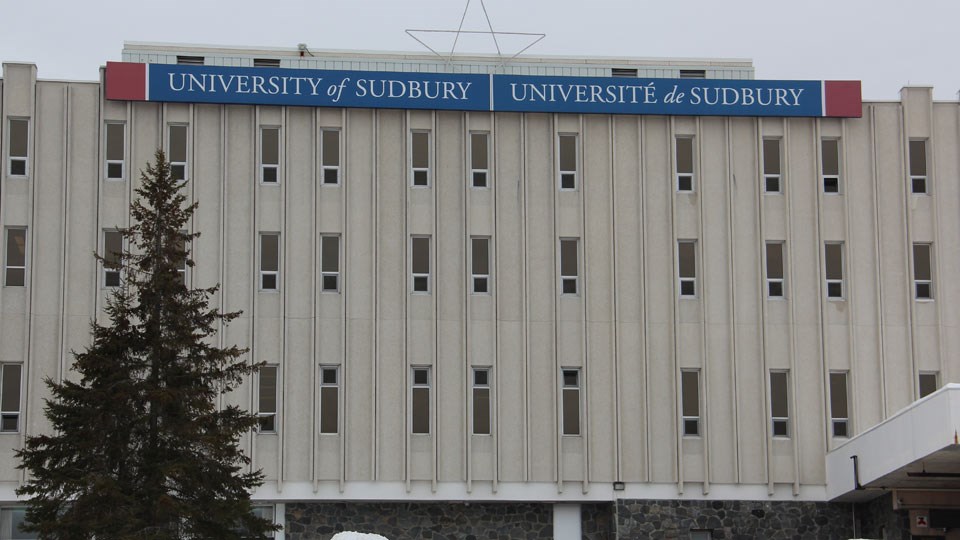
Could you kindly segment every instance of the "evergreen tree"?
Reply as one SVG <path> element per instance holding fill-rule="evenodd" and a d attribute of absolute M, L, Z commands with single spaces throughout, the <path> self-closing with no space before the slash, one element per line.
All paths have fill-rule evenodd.
<path fill-rule="evenodd" d="M 41 538 L 95 539 L 260 538 L 273 529 L 271 522 L 252 515 L 249 491 L 262 483 L 261 472 L 244 472 L 250 460 L 238 448 L 239 437 L 255 427 L 257 417 L 235 406 L 218 407 L 218 396 L 233 389 L 260 366 L 244 362 L 245 348 L 214 346 L 215 334 L 240 313 L 222 313 L 208 305 L 217 288 L 187 289 L 180 270 L 192 265 L 189 245 L 200 234 L 183 232 L 198 205 L 187 205 L 179 182 L 172 178 L 163 151 L 156 151 L 155 165 L 148 164 L 130 211 L 135 225 L 122 233 L 128 247 L 118 255 L 123 284 L 111 295 L 105 310 L 110 324 L 92 324 L 92 343 L 84 352 L 74 353 L 78 382 L 45 380 L 52 395 L 46 402 L 45 414 L 52 425 L 52 434 L 30 436 L 17 456 L 29 479 L 16 493 L 30 499 L 26 519 Z"/>

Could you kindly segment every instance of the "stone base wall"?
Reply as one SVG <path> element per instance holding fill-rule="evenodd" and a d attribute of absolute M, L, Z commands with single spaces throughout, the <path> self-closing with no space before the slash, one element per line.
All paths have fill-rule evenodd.
<path fill-rule="evenodd" d="M 898 511 L 893 509 L 893 496 L 890 492 L 868 502 L 857 504 L 855 509 L 858 523 L 858 535 L 863 538 L 886 540 L 911 540 L 910 530 L 909 512 L 905 510 Z"/>
<path fill-rule="evenodd" d="M 656 500 L 619 500 L 615 507 L 617 539 L 685 539 L 690 537 L 691 530 L 709 530 L 712 538 L 740 540 L 757 539 L 805 539 L 818 540 L 839 539 L 846 540 L 853 537 L 851 505 L 839 503 L 801 502 Z"/>
<path fill-rule="evenodd" d="M 551 539 L 553 535 L 553 504 L 537 503 L 472 503 L 468 505 L 463 503 L 311 503 L 286 503 L 286 539 L 291 540 L 328 540 L 338 532 L 346 530 L 380 534 L 392 540 L 421 539 L 447 540 L 524 539 Z"/>

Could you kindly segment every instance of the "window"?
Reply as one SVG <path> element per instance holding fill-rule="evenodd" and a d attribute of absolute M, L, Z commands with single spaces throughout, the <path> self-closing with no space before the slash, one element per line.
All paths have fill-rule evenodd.
<path fill-rule="evenodd" d="M 939 386 L 939 373 L 934 371 L 935 372 L 920 372 L 918 377 L 919 389 L 919 394 L 920 398 L 926 397 L 926 396 L 931 394 L 937 390 Z"/>
<path fill-rule="evenodd" d="M 845 438 L 850 436 L 849 429 L 848 384 L 848 378 L 846 372 L 831 372 L 829 375 L 830 391 L 831 415 L 832 431 L 834 437 L 840 437 Z"/>
<path fill-rule="evenodd" d="M 781 193 L 781 164 L 780 139 L 763 139 L 763 167 L 764 189 L 765 193 Z"/>
<path fill-rule="evenodd" d="M 638 77 L 638 69 L 634 68 L 611 68 L 611 77 Z"/>
<path fill-rule="evenodd" d="M 167 127 L 169 131 L 168 137 L 169 151 L 168 159 L 170 163 L 170 172 L 173 179 L 183 182 L 187 180 L 187 125 L 171 125 Z"/>
<path fill-rule="evenodd" d="M 274 291 L 279 289 L 279 267 L 280 257 L 279 234 L 275 233 L 260 233 L 260 290 L 267 291 Z"/>
<path fill-rule="evenodd" d="M 275 509 L 274 505 L 251 505 L 251 513 L 256 517 L 267 520 L 271 523 L 275 523 Z M 234 530 L 238 532 L 241 538 L 253 538 L 249 533 L 246 528 L 241 525 Z M 270 531 L 265 533 L 265 538 L 275 538 L 275 531 Z"/>
<path fill-rule="evenodd" d="M 931 245 L 924 243 L 915 243 L 913 247 L 914 286 L 916 299 L 933 299 L 931 263 Z"/>
<path fill-rule="evenodd" d="M 560 258 L 561 294 L 577 295 L 578 291 L 578 239 L 565 238 L 560 240 Z"/>
<path fill-rule="evenodd" d="M 411 390 L 411 429 L 414 434 L 430 434 L 430 405 L 431 375 L 429 367 L 413 367 L 412 372 L 413 379 Z"/>
<path fill-rule="evenodd" d="M 430 183 L 430 132 L 416 131 L 411 134 L 412 141 L 411 143 L 412 187 L 428 187 Z"/>
<path fill-rule="evenodd" d="M 471 170 L 472 186 L 476 188 L 484 188 L 488 187 L 489 162 L 488 153 L 488 149 L 489 133 L 471 133 L 470 140 Z"/>
<path fill-rule="evenodd" d="M 696 297 L 696 241 L 679 240 L 678 243 L 678 273 L 680 297 Z"/>
<path fill-rule="evenodd" d="M 188 268 L 187 255 L 187 250 L 183 239 L 177 239 L 177 251 L 182 254 L 177 262 L 177 270 L 181 284 L 187 287 L 187 272 Z M 185 231 L 182 231 L 182 234 L 189 234 Z"/>
<path fill-rule="evenodd" d="M 339 292 L 339 278 L 340 274 L 339 267 L 340 247 L 339 236 L 331 235 L 326 235 L 321 237 L 321 290 L 324 292 Z"/>
<path fill-rule="evenodd" d="M 926 140 L 909 140 L 909 169 L 911 188 L 912 194 L 928 194 L 927 175 L 927 157 Z"/>
<path fill-rule="evenodd" d="M 274 365 L 260 366 L 258 378 L 258 402 L 259 432 L 264 433 L 272 433 L 276 432 L 277 401 L 277 384 L 278 366 Z"/>
<path fill-rule="evenodd" d="M 783 298 L 784 294 L 783 244 L 780 242 L 766 242 L 766 263 L 767 293 L 769 298 Z"/>
<path fill-rule="evenodd" d="M 688 70 L 680 69 L 680 78 L 687 78 L 702 79 L 706 78 L 705 70 L 701 70 L 687 69 Z"/>
<path fill-rule="evenodd" d="M 334 434 L 338 433 L 338 395 L 339 391 L 338 374 L 338 367 L 334 366 L 322 366 L 320 369 L 321 378 L 320 385 L 320 433 L 325 434 Z"/>
<path fill-rule="evenodd" d="M 489 238 L 483 237 L 473 237 L 471 241 L 472 292 L 476 294 L 490 294 L 490 289 Z"/>
<path fill-rule="evenodd" d="M 15 540 L 25 540 L 38 538 L 38 533 L 29 532 L 23 532 L 22 527 L 26 521 L 27 507 L 8 507 L 0 509 L 0 538 Z"/>
<path fill-rule="evenodd" d="M 580 435 L 580 369 L 562 369 L 562 431 L 563 435 Z"/>
<path fill-rule="evenodd" d="M 827 295 L 828 299 L 844 299 L 843 273 L 843 247 L 842 243 L 827 243 L 825 246 L 825 268 Z"/>
<path fill-rule="evenodd" d="M 824 139 L 821 141 L 822 159 L 822 170 L 823 192 L 836 194 L 840 193 L 840 172 L 839 141 L 836 139 Z"/>
<path fill-rule="evenodd" d="M 488 435 L 491 433 L 490 374 L 490 368 L 474 368 L 473 373 L 473 434 L 484 435 Z"/>
<path fill-rule="evenodd" d="M 683 370 L 681 373 L 681 389 L 683 436 L 701 436 L 700 423 L 700 402 L 699 371 L 695 370 Z"/>
<path fill-rule="evenodd" d="M 694 166 L 693 143 L 693 138 L 689 137 L 677 137 L 676 142 L 676 188 L 678 192 L 692 192 L 694 189 Z"/>
<path fill-rule="evenodd" d="M 0 432 L 18 432 L 20 415 L 21 372 L 22 366 L 18 364 L 0 364 L 0 400 Z"/>
<path fill-rule="evenodd" d="M 279 181 L 279 173 L 280 133 L 280 129 L 276 127 L 261 127 L 260 131 L 261 141 L 261 171 L 260 182 L 267 184 L 277 184 Z"/>
<path fill-rule="evenodd" d="M 280 68 L 280 59 L 258 58 L 253 59 L 253 67 L 265 67 Z"/>
<path fill-rule="evenodd" d="M 411 239 L 411 269 L 412 291 L 415 293 L 430 293 L 430 236 L 416 236 Z"/>
<path fill-rule="evenodd" d="M 340 134 L 339 130 L 331 129 L 326 129 L 321 132 L 321 143 L 322 185 L 338 185 L 340 181 Z"/>
<path fill-rule="evenodd" d="M 6 231 L 6 259 L 4 286 L 24 286 L 26 273 L 26 228 L 8 228 Z"/>
<path fill-rule="evenodd" d="M 711 540 L 713 537 L 713 529 L 691 529 L 690 534 L 690 540 Z"/>
<path fill-rule="evenodd" d="M 560 134 L 558 141 L 559 167 L 559 189 L 564 190 L 575 190 L 577 187 L 578 165 L 577 144 L 577 135 L 573 134 Z"/>
<path fill-rule="evenodd" d="M 772 429 L 772 435 L 775 437 L 790 437 L 788 393 L 788 373 L 784 371 L 770 371 L 770 394 Z"/>
<path fill-rule="evenodd" d="M 195 56 L 177 55 L 177 64 L 184 65 L 205 65 L 205 60 L 203 56 Z"/>
<path fill-rule="evenodd" d="M 105 155 L 106 159 L 105 166 L 106 179 L 111 180 L 124 180 L 125 125 L 122 123 L 111 122 L 106 124 L 106 132 Z"/>
<path fill-rule="evenodd" d="M 103 233 L 103 287 L 119 287 L 121 284 L 121 269 L 120 265 L 123 246 L 123 236 L 120 231 L 112 230 L 105 230 Z"/>
<path fill-rule="evenodd" d="M 27 119 L 21 119 L 9 118 L 9 139 L 10 137 L 8 152 L 8 174 L 12 176 L 26 176 L 28 169 L 28 135 L 29 123 Z"/>

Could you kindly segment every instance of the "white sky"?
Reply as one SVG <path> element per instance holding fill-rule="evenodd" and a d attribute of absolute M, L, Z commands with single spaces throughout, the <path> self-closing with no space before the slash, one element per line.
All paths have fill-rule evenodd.
<path fill-rule="evenodd" d="M 960 84 L 957 25 L 960 20 L 960 0 L 647 0 L 484 0 L 495 31 L 545 32 L 546 38 L 527 52 L 531 55 L 662 57 L 716 57 L 753 59 L 758 79 L 862 79 L 864 99 L 897 99 L 902 85 L 933 85 L 936 100 L 956 100 Z M 297 43 L 307 43 L 311 48 L 416 51 L 425 49 L 404 33 L 405 29 L 455 29 L 459 24 L 467 0 L 220 0 L 162 0 L 154 3 L 135 0 L 0 0 L 0 61 L 29 61 L 37 64 L 39 78 L 96 80 L 98 67 L 108 60 L 119 60 L 124 40 L 296 48 Z M 463 29 L 487 29 L 479 0 L 472 0 Z M 495 52 L 491 39 L 467 38 L 463 52 Z M 441 47 L 450 37 L 435 35 L 429 43 Z M 506 40 L 504 52 L 517 52 L 520 44 Z"/>

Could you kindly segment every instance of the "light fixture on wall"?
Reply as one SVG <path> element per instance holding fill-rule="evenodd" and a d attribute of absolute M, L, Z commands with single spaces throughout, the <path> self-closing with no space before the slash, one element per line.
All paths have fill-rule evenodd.
<path fill-rule="evenodd" d="M 621 481 L 617 481 L 613 483 L 613 487 L 614 491 L 624 491 L 625 489 L 625 483 Z"/>

